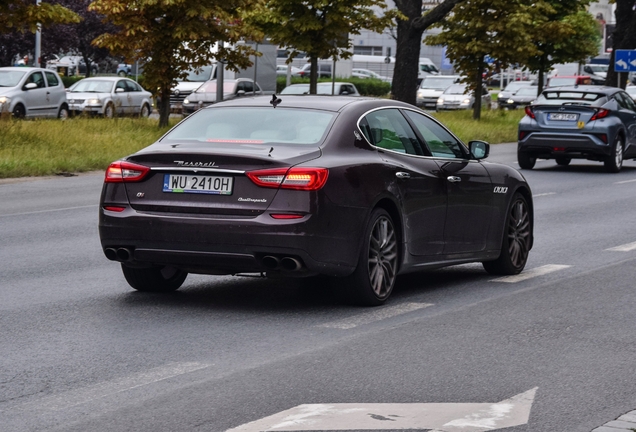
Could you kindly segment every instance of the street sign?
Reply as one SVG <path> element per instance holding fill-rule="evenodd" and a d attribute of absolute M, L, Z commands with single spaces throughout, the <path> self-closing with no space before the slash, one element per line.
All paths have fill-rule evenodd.
<path fill-rule="evenodd" d="M 537 388 L 532 389 L 497 403 L 383 403 L 361 403 L 311 404 L 300 405 L 285 411 L 231 429 L 225 432 L 301 431 L 389 430 L 441 430 L 451 432 L 484 432 L 527 424 Z"/>
<path fill-rule="evenodd" d="M 636 72 L 636 50 L 616 50 L 615 57 L 615 61 L 614 68 L 615 72 Z"/>

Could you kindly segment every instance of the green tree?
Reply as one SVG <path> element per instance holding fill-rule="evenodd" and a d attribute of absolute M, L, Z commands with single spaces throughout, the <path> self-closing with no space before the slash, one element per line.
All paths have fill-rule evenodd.
<path fill-rule="evenodd" d="M 534 24 L 530 29 L 532 39 L 536 47 L 536 55 L 529 56 L 524 64 L 533 72 L 537 72 L 539 77 L 538 94 L 542 92 L 545 80 L 545 75 L 555 64 L 584 61 L 588 57 L 598 54 L 600 46 L 601 37 L 596 21 L 587 10 L 590 0 L 542 0 L 537 2 L 536 15 L 534 19 Z"/>
<path fill-rule="evenodd" d="M 310 84 L 310 94 L 316 94 L 317 70 L 318 59 L 337 58 L 348 58 L 353 54 L 349 51 L 351 47 L 350 34 L 359 34 L 362 28 L 380 32 L 392 22 L 393 13 L 386 13 L 386 6 L 384 0 L 267 0 L 266 13 L 252 13 L 250 19 L 260 26 L 274 44 L 290 48 L 289 62 L 300 51 L 306 52 L 311 61 Z M 378 17 L 373 8 L 380 8 L 384 13 Z"/>
<path fill-rule="evenodd" d="M 475 98 L 473 118 L 479 119 L 481 111 L 481 99 L 483 83 L 483 75 L 486 69 L 485 57 L 489 56 L 499 61 L 503 67 L 516 63 L 523 63 L 530 56 L 537 54 L 537 49 L 530 39 L 530 30 L 534 24 L 533 18 L 536 14 L 537 6 L 524 0 L 469 0 L 454 7 L 453 14 L 441 22 L 443 33 L 425 38 L 427 43 L 446 45 L 446 54 L 460 72 L 464 75 L 469 88 L 474 92 Z"/>
<path fill-rule="evenodd" d="M 467 0 L 445 0 L 433 9 L 423 12 L 423 0 L 394 0 L 399 13 L 396 17 L 397 36 L 394 73 L 392 83 L 392 98 L 415 105 L 416 101 L 416 92 L 418 73 L 418 65 L 423 32 L 428 28 L 437 23 L 449 14 L 455 6 Z"/>
<path fill-rule="evenodd" d="M 60 5 L 43 2 L 38 5 L 34 1 L 22 0 L 2 0 L 0 3 L 0 33 L 6 33 L 15 30 L 36 32 L 38 24 L 45 26 L 58 23 L 64 23 L 79 22 L 79 17 L 73 12 Z"/>
<path fill-rule="evenodd" d="M 108 48 L 114 55 L 122 55 L 130 62 L 141 60 L 144 64 L 145 85 L 152 91 L 156 91 L 160 100 L 159 110 L 160 114 L 159 128 L 168 125 L 170 110 L 169 101 L 171 90 L 176 84 L 178 79 L 187 77 L 187 69 L 205 66 L 214 60 L 223 60 L 232 71 L 251 66 L 249 56 L 257 54 L 252 48 L 240 42 L 246 40 L 258 40 L 263 36 L 259 31 L 241 20 L 247 10 L 258 11 L 262 5 L 261 0 L 94 0 L 89 9 L 105 16 L 106 20 L 119 27 L 119 31 L 101 35 L 93 42 L 98 46 Z"/>

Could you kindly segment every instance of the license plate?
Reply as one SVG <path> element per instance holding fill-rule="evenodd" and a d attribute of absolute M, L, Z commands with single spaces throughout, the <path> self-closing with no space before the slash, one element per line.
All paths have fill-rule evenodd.
<path fill-rule="evenodd" d="M 198 175 L 184 175 L 164 174 L 163 192 L 180 193 L 197 193 L 208 194 L 231 195 L 233 186 L 233 177 L 225 177 Z"/>
<path fill-rule="evenodd" d="M 563 121 L 576 121 L 578 118 L 578 114 L 555 113 L 554 113 L 549 113 L 548 115 L 548 119 L 550 120 Z"/>

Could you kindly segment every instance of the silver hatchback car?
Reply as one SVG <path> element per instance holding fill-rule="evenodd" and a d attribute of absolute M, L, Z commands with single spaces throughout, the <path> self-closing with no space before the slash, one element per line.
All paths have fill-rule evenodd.
<path fill-rule="evenodd" d="M 68 108 L 65 89 L 62 80 L 56 72 L 41 68 L 11 67 L 0 67 L 0 112 L 9 112 L 16 118 L 34 118 L 39 117 L 64 119 L 68 117 Z"/>

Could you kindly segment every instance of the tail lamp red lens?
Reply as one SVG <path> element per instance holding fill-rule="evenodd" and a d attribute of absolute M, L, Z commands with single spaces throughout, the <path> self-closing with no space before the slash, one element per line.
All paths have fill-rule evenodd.
<path fill-rule="evenodd" d="M 534 114 L 533 110 L 531 106 L 525 106 L 525 112 L 530 118 L 535 119 L 536 119 L 535 112 Z"/>
<path fill-rule="evenodd" d="M 104 206 L 103 209 L 108 211 L 117 212 L 122 212 L 126 209 L 125 207 L 117 206 Z"/>
<path fill-rule="evenodd" d="M 247 172 L 246 175 L 257 185 L 263 187 L 289 189 L 309 191 L 313 191 L 321 189 L 326 182 L 328 175 L 328 169 L 322 168 L 312 168 L 299 167 L 295 168 L 282 168 L 262 170 Z"/>
<path fill-rule="evenodd" d="M 115 161 L 107 168 L 105 176 L 105 183 L 136 182 L 141 180 L 150 172 L 150 168 L 145 166 L 123 161 Z"/>
<path fill-rule="evenodd" d="M 596 112 L 591 118 L 590 121 L 601 119 L 606 117 L 610 114 L 610 110 L 602 108 L 599 108 Z"/>
<path fill-rule="evenodd" d="M 527 134 L 527 132 L 525 131 L 519 131 L 518 138 L 519 141 L 523 140 L 523 139 Z"/>
<path fill-rule="evenodd" d="M 285 213 L 273 213 L 269 215 L 274 219 L 287 220 L 296 219 L 300 219 L 304 217 L 305 216 L 301 214 Z"/>

